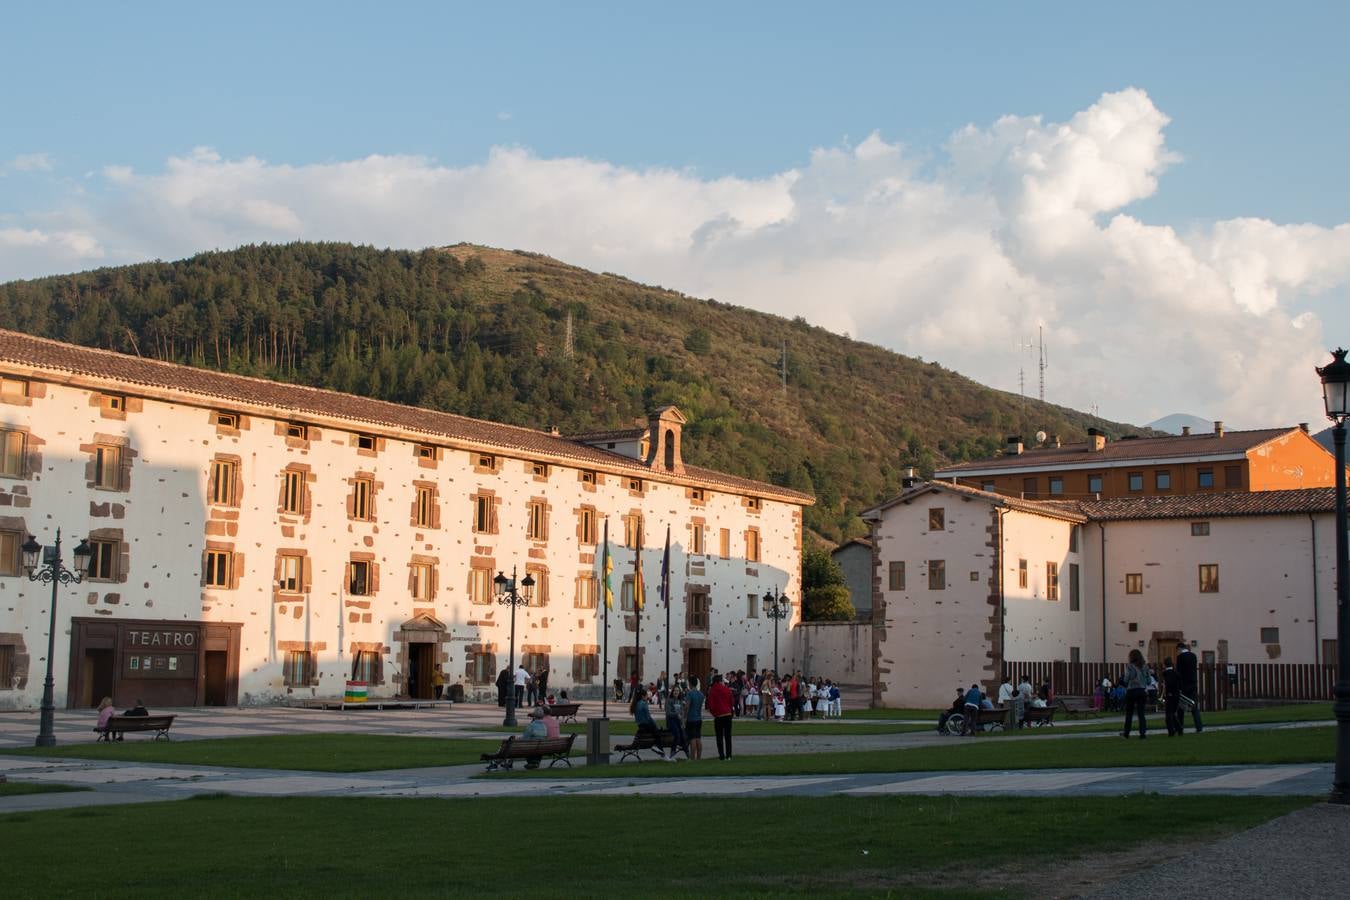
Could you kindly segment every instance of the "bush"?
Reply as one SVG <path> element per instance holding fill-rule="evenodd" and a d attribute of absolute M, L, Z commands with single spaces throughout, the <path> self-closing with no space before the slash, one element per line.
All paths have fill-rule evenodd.
<path fill-rule="evenodd" d="M 808 589 L 806 596 L 806 608 L 804 618 L 809 621 L 849 621 L 856 618 L 856 611 L 851 601 L 847 587 L 835 584 Z"/>
<path fill-rule="evenodd" d="M 709 353 L 711 349 L 711 341 L 709 332 L 705 328 L 698 327 L 689 332 L 684 341 L 685 349 L 693 353 L 701 355 Z"/>

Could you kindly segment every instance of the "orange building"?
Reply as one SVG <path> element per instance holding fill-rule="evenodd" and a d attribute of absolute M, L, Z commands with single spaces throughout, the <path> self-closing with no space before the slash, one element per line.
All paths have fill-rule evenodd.
<path fill-rule="evenodd" d="M 1027 498 L 1106 498 L 1203 493 L 1209 491 L 1262 491 L 1333 486 L 1335 458 L 1308 435 L 1307 426 L 1229 432 L 1219 421 L 1211 433 L 1155 437 L 1129 437 L 1113 442 L 1093 428 L 1086 442 L 1060 445 L 1055 439 L 1048 446 L 1026 449 L 1020 437 L 1010 437 L 1004 455 L 995 458 L 958 464 L 937 470 L 935 478 L 1006 495 Z"/>

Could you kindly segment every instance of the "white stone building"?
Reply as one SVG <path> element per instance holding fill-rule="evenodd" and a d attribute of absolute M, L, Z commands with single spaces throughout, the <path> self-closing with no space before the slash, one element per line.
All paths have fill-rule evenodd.
<path fill-rule="evenodd" d="M 153 705 L 244 704 L 340 695 L 348 678 L 369 681 L 372 696 L 430 696 L 433 666 L 471 694 L 487 694 L 508 656 L 510 610 L 494 602 L 493 578 L 499 571 L 537 579 L 534 604 L 516 611 L 516 656 L 529 667 L 548 669 L 550 686 L 592 696 L 601 689 L 602 604 L 598 582 L 605 522 L 609 526 L 615 606 L 609 617 L 609 678 L 627 677 L 637 648 L 631 588 L 638 535 L 647 599 L 641 622 L 642 675 L 650 679 L 666 666 L 665 613 L 658 591 L 667 528 L 671 546 L 671 669 L 701 672 L 763 666 L 772 654 L 772 621 L 762 617 L 758 599 L 769 587 L 799 597 L 803 494 L 685 464 L 679 447 L 683 417 L 673 407 L 658 411 L 626 440 L 594 434 L 581 440 L 331 392 L 152 361 L 0 330 L 0 707 L 34 707 L 42 695 L 50 590 L 21 572 L 18 548 L 29 533 L 47 545 L 62 528 L 65 560 L 85 536 L 95 549 L 89 578 L 59 591 L 55 663 L 57 704 L 79 708 L 110 694 L 120 706 L 140 696 Z"/>
<path fill-rule="evenodd" d="M 1157 664 L 1185 637 L 1207 662 L 1318 662 L 1335 660 L 1334 497 L 1330 488 L 1052 502 L 1018 499 L 944 482 L 921 483 L 867 512 L 875 547 L 873 701 L 884 706 L 945 705 L 960 685 L 996 685 L 1006 662 L 1123 662 L 1130 649 L 1138 648 Z"/>

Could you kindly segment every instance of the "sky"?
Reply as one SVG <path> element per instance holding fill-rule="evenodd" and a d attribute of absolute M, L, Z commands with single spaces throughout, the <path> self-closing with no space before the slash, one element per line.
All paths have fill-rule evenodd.
<path fill-rule="evenodd" d="M 949 367 L 999 389 L 1036 391 L 1036 354 L 1025 347 L 1045 331 L 1047 400 L 1136 424 L 1184 411 L 1240 428 L 1323 421 L 1315 366 L 1350 338 L 1350 133 L 1346 3 L 1077 4 L 521 3 L 506 4 L 397 3 L 25 4 L 6 8 L 0 104 L 0 280 L 28 278 L 269 241 L 340 240 L 411 249 L 467 242 L 542 252 L 585 267 L 807 321 Z"/>

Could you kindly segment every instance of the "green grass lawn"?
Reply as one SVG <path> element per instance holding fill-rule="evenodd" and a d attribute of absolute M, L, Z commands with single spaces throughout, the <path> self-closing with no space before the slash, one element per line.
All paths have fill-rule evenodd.
<path fill-rule="evenodd" d="M 567 797 L 473 799 L 346 798 L 243 798 L 214 795 L 176 802 L 0 815 L 0 846 L 6 847 L 5 887 L 10 896 L 96 895 L 261 896 L 277 897 L 418 895 L 527 896 L 735 896 L 896 894 L 943 897 L 982 895 L 931 890 L 949 886 L 972 853 L 997 877 L 983 889 L 1001 896 L 1044 894 L 1046 866 L 1135 846 L 1142 841 L 1195 840 L 1250 827 L 1309 804 L 1303 798 L 1173 797 L 976 798 L 852 797 L 687 798 Z M 788 853 L 766 848 L 791 834 L 799 839 Z"/>
<path fill-rule="evenodd" d="M 0 798 L 11 796 L 46 793 L 56 793 L 82 791 L 88 791 L 87 787 L 57 784 L 26 782 L 0 782 Z"/>
<path fill-rule="evenodd" d="M 1284 706 L 1202 713 L 1202 721 L 1207 728 L 1213 726 L 1274 724 L 1320 721 L 1335 722 L 1330 703 L 1324 704 L 1293 704 Z M 1118 732 L 1123 728 L 1123 715 L 1112 712 L 1099 717 L 1074 720 L 1064 716 L 1062 711 L 1055 716 L 1058 724 L 1074 722 L 1072 728 L 1075 733 Z M 1046 736 L 1058 733 L 1057 726 L 1016 729 L 1005 734 L 1019 736 Z M 1162 712 L 1150 713 L 1146 716 L 1151 732 L 1156 729 L 1165 735 L 1166 728 Z M 986 732 L 981 736 L 1005 735 L 1003 730 Z M 1185 725 L 1189 735 L 1192 722 L 1188 715 Z"/>
<path fill-rule="evenodd" d="M 146 740 L 68 745 L 51 748 L 28 748 L 2 751 L 18 755 L 290 770 L 352 772 L 456 765 L 477 762 L 481 753 L 495 750 L 500 741 L 357 734 L 309 734 L 241 737 L 186 741 L 154 741 Z"/>
<path fill-rule="evenodd" d="M 1308 727 L 1301 729 L 1217 732 L 1167 739 L 1165 732 L 1142 741 L 1111 736 L 1028 741 L 952 737 L 943 745 L 907 749 L 741 756 L 727 762 L 717 760 L 712 736 L 704 737 L 705 759 L 698 761 L 681 760 L 675 765 L 659 765 L 650 754 L 641 763 L 547 771 L 551 777 L 610 777 L 614 778 L 734 775 L 849 774 L 871 772 L 961 771 L 972 770 L 1195 765 L 1258 765 L 1332 761 L 1334 748 L 1334 728 Z"/>
<path fill-rule="evenodd" d="M 836 719 L 804 722 L 767 722 L 741 720 L 737 719 L 734 726 L 736 734 L 756 736 L 770 735 L 777 736 L 824 735 L 878 735 L 923 732 L 933 730 L 933 726 L 879 722 L 870 723 L 862 722 L 847 723 Z M 632 736 L 635 732 L 635 724 L 632 720 L 612 719 L 609 726 L 610 736 Z M 584 724 L 561 726 L 564 733 L 586 734 L 586 728 Z M 712 720 L 705 720 L 704 733 L 711 736 Z M 658 723 L 664 728 L 664 719 L 658 719 Z"/>

